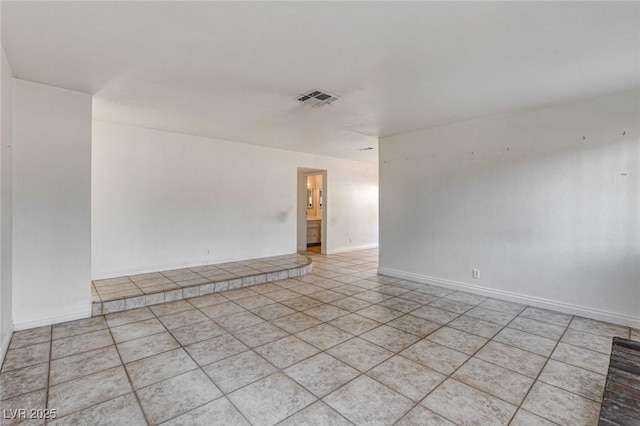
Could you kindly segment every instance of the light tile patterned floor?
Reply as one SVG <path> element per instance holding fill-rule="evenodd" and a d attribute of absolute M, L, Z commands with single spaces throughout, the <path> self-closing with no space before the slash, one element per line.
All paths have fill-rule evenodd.
<path fill-rule="evenodd" d="M 22 408 L 56 408 L 58 418 L 48 424 L 276 425 L 501 425 L 596 425 L 608 364 L 612 336 L 639 338 L 637 330 L 437 287 L 376 275 L 377 251 L 369 250 L 347 254 L 324 256 L 314 255 L 314 272 L 305 276 L 276 282 L 15 333 L 1 371 L 0 410 Z M 2 425 L 15 423 L 2 418 Z"/>

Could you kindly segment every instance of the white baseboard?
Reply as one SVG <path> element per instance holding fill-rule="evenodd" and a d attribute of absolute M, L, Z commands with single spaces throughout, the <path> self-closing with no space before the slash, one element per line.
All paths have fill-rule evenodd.
<path fill-rule="evenodd" d="M 0 365 L 2 365 L 11 340 L 14 329 L 14 325 L 11 321 L 8 328 L 5 332 L 1 337 L 0 342 Z"/>
<path fill-rule="evenodd" d="M 32 328 L 49 325 L 80 319 L 91 317 L 91 303 L 88 303 L 87 309 L 84 309 L 57 315 L 44 316 L 25 320 L 20 320 L 14 321 L 14 325 L 15 331 L 18 331 Z"/>
<path fill-rule="evenodd" d="M 378 243 L 375 243 L 371 244 L 367 244 L 356 246 L 351 246 L 338 248 L 334 248 L 330 250 L 327 250 L 326 254 L 336 254 L 355 251 L 369 249 L 378 248 Z"/>
<path fill-rule="evenodd" d="M 500 299 L 529 305 L 593 319 L 636 328 L 640 328 L 640 318 L 601 310 L 527 295 L 505 291 L 434 277 L 427 276 L 386 268 L 378 268 L 378 274 L 404 279 L 421 283 L 432 284 L 454 290 L 460 290 L 485 296 L 494 297 Z"/>

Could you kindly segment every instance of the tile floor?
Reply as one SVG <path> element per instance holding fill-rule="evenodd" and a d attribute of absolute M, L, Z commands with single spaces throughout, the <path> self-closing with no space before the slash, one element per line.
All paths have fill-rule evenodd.
<path fill-rule="evenodd" d="M 313 254 L 314 268 L 310 275 L 269 283 L 14 333 L 0 376 L 0 413 L 14 409 L 55 409 L 58 417 L 47 424 L 178 425 L 452 425 L 596 425 L 613 336 L 640 338 L 637 330 L 443 288 L 376 275 L 377 251 L 371 250 L 325 257 Z M 3 417 L 2 425 L 18 423 Z"/>

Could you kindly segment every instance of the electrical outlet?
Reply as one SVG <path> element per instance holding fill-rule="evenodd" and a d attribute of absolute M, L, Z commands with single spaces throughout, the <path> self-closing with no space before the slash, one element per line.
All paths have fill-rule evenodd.
<path fill-rule="evenodd" d="M 475 279 L 480 279 L 480 270 L 478 269 L 473 269 L 472 272 L 472 278 Z"/>

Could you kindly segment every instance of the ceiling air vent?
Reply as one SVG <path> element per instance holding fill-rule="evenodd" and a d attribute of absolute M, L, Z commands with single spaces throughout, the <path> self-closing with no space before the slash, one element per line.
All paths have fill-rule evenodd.
<path fill-rule="evenodd" d="M 314 90 L 307 93 L 301 95 L 297 97 L 297 100 L 307 105 L 315 107 L 321 107 L 325 105 L 330 104 L 340 99 L 339 97 L 334 95 L 316 90 Z"/>

